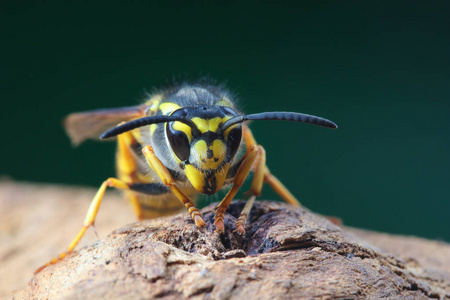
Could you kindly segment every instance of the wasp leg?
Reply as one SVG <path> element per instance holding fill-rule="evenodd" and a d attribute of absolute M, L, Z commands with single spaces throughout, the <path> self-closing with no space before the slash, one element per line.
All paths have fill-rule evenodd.
<path fill-rule="evenodd" d="M 254 147 L 248 148 L 247 153 L 244 155 L 244 159 L 237 172 L 234 178 L 232 187 L 229 191 L 224 198 L 216 208 L 215 213 L 215 221 L 216 231 L 220 232 L 224 232 L 224 214 L 226 210 L 242 185 L 249 173 L 260 149 L 261 148 L 257 146 L 252 146 Z"/>
<path fill-rule="evenodd" d="M 255 198 L 261 194 L 262 186 L 264 181 L 266 156 L 265 150 L 262 146 L 253 144 L 252 146 L 258 149 L 255 159 L 253 163 L 253 170 L 254 174 L 250 191 L 248 193 L 252 195 L 247 202 L 238 219 L 236 223 L 234 232 L 236 232 L 242 236 L 245 232 L 245 224 L 251 209 L 254 203 Z"/>
<path fill-rule="evenodd" d="M 86 231 L 90 226 L 94 225 L 95 219 L 99 209 L 104 194 L 107 187 L 114 187 L 120 189 L 130 189 L 128 184 L 115 178 L 109 178 L 102 183 L 102 184 L 91 203 L 85 218 L 82 228 L 77 235 L 72 241 L 65 252 L 62 253 L 58 256 L 36 270 L 35 275 L 51 264 L 55 264 L 59 261 L 63 259 L 72 252 L 79 242 L 84 235 Z"/>
<path fill-rule="evenodd" d="M 146 158 L 149 165 L 156 173 L 162 181 L 164 185 L 168 187 L 172 192 L 182 203 L 186 208 L 190 214 L 196 225 L 200 228 L 206 225 L 200 212 L 196 207 L 192 200 L 187 196 L 175 185 L 175 181 L 170 173 L 155 154 L 151 146 L 148 145 L 143 147 L 143 153 Z"/>
<path fill-rule="evenodd" d="M 235 226 L 237 228 L 233 231 L 241 235 L 243 235 L 245 232 L 245 226 L 248 216 L 256 198 L 256 196 L 254 195 L 252 195 L 247 202 L 238 219 Z"/>
<path fill-rule="evenodd" d="M 299 202 L 279 180 L 275 176 L 271 174 L 265 162 L 265 152 L 262 148 L 264 158 L 259 161 L 255 162 L 254 171 L 255 175 L 253 180 L 252 187 L 250 192 L 254 195 L 257 190 L 260 194 L 263 182 L 269 184 L 274 191 L 285 201 L 290 204 L 296 206 L 301 206 Z M 243 128 L 243 136 L 246 143 L 247 147 L 251 147 L 257 144 L 249 128 L 244 125 Z M 256 166 L 257 163 L 260 166 Z"/>
<path fill-rule="evenodd" d="M 278 194 L 288 203 L 295 206 L 301 206 L 298 201 L 276 177 L 272 175 L 266 165 L 266 154 L 264 148 L 260 145 L 257 144 L 251 132 L 248 127 L 244 125 L 243 128 L 243 136 L 246 143 L 247 149 L 252 149 L 256 148 L 258 151 L 253 163 L 253 172 L 254 174 L 250 191 L 248 192 L 251 196 L 240 215 L 236 223 L 236 227 L 235 231 L 241 235 L 245 233 L 245 224 L 250 211 L 253 205 L 255 198 L 261 194 L 262 187 L 263 183 L 268 183 L 277 194 Z"/>
<path fill-rule="evenodd" d="M 264 182 L 269 184 L 274 191 L 284 200 L 291 205 L 300 207 L 301 205 L 300 203 L 289 191 L 274 175 L 272 175 L 267 167 L 265 167 L 264 178 Z"/>

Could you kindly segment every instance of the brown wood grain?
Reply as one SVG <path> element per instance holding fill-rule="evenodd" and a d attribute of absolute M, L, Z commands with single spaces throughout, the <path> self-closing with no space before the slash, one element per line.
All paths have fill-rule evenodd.
<path fill-rule="evenodd" d="M 130 210 L 118 194 L 108 193 L 101 208 L 96 224 L 100 240 L 90 231 L 77 251 L 65 260 L 44 270 L 33 278 L 32 271 L 63 250 L 78 231 L 95 190 L 75 187 L 25 184 L 5 181 L 0 183 L 0 239 L 0 297 L 7 297 L 35 299 L 136 299 L 143 298 L 246 299 L 353 298 L 408 298 L 413 299 L 450 298 L 450 244 L 412 237 L 398 236 L 336 226 L 326 219 L 307 210 L 275 202 L 257 201 L 247 224 L 247 234 L 243 237 L 232 232 L 234 223 L 245 202 L 234 201 L 225 217 L 225 234 L 214 233 L 212 205 L 202 210 L 208 226 L 200 233 L 186 212 L 176 216 L 128 224 L 135 219 Z"/>

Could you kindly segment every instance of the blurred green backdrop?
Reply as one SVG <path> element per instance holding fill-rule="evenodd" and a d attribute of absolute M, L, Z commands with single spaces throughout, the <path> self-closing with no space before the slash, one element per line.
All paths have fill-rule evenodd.
<path fill-rule="evenodd" d="M 254 122 L 251 127 L 258 141 L 266 148 L 268 165 L 305 206 L 319 213 L 341 217 L 347 225 L 394 233 L 409 234 L 450 241 L 449 192 L 450 146 L 450 1 L 417 2 L 377 1 L 325 1 L 269 3 L 196 1 L 182 2 L 147 2 L 142 1 L 95 4 L 70 0 L 59 4 L 36 1 L 4 1 L 0 7 L 0 76 L 2 141 L 0 174 L 22 181 L 97 186 L 106 178 L 114 174 L 114 143 L 87 142 L 74 150 L 62 129 L 61 120 L 70 112 L 101 108 L 134 105 L 143 100 L 146 91 L 166 83 L 175 76 L 186 73 L 190 79 L 205 74 L 224 82 L 240 96 L 242 109 L 248 113 L 278 110 L 287 110 L 315 114 L 335 121 L 340 127 L 334 131 L 307 125 L 281 122 Z M 276 198 L 269 188 L 265 188 L 263 198 Z"/>

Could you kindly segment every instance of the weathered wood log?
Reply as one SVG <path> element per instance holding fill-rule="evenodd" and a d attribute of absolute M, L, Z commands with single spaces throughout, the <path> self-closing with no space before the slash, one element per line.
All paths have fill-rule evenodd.
<path fill-rule="evenodd" d="M 140 299 L 157 298 L 178 299 L 183 298 L 206 299 L 275 299 L 324 298 L 404 298 L 408 299 L 450 298 L 450 245 L 423 239 L 390 235 L 336 226 L 326 219 L 303 208 L 296 208 L 277 202 L 257 201 L 247 223 L 247 233 L 243 236 L 233 233 L 234 223 L 244 205 L 244 201 L 234 201 L 227 212 L 225 220 L 226 230 L 223 234 L 214 233 L 213 218 L 213 204 L 201 210 L 208 226 L 200 232 L 185 211 L 175 216 L 134 223 L 123 227 L 72 254 L 66 259 L 45 269 L 31 279 L 27 288 L 17 293 L 15 298 L 88 299 Z M 48 188 L 44 191 L 38 186 L 8 184 L 22 190 L 13 192 L 23 198 L 29 189 L 36 191 L 27 195 L 38 198 L 44 196 L 74 205 L 67 197 L 86 197 L 92 190 L 57 188 Z M 121 212 L 102 207 L 101 213 L 113 218 Z M 85 213 L 77 214 L 70 217 L 80 223 Z M 30 260 L 29 253 L 20 260 Z M 46 238 L 41 231 L 37 238 Z M 118 197 L 108 196 L 119 203 Z M 97 227 L 103 226 L 98 219 Z M 53 228 L 52 234 L 60 229 Z M 6 258 L 2 255 L 2 265 Z"/>

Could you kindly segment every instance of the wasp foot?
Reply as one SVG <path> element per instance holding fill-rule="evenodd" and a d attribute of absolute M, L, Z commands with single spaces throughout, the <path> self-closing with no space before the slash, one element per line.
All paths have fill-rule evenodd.
<path fill-rule="evenodd" d="M 245 229 L 245 225 L 247 217 L 247 215 L 245 214 L 241 214 L 237 221 L 235 227 L 237 228 L 232 232 L 236 232 L 240 235 L 244 235 L 246 231 Z"/>
<path fill-rule="evenodd" d="M 216 232 L 223 233 L 224 231 L 224 215 L 221 213 L 217 213 L 215 217 L 215 223 L 214 223 L 216 227 Z"/>
<path fill-rule="evenodd" d="M 197 227 L 201 229 L 202 228 L 206 225 L 206 224 L 203 219 L 201 215 L 202 214 L 198 214 L 193 217 L 193 219 Z"/>

